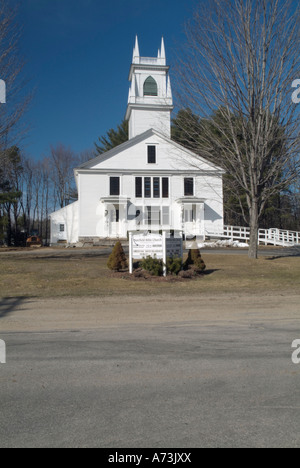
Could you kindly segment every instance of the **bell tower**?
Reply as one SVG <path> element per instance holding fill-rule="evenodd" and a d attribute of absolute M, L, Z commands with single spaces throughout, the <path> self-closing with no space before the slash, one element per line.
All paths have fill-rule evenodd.
<path fill-rule="evenodd" d="M 171 113 L 173 109 L 173 101 L 169 73 L 169 68 L 166 63 L 165 45 L 163 38 L 157 57 L 140 57 L 138 39 L 137 36 L 133 53 L 133 57 L 129 76 L 130 86 L 126 118 L 129 122 L 129 139 L 133 138 L 138 135 L 152 128 L 163 134 L 169 138 L 171 137 Z"/>

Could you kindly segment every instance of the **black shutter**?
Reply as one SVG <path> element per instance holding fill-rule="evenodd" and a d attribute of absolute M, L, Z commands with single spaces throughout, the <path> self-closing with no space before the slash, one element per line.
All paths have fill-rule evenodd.
<path fill-rule="evenodd" d="M 163 178 L 162 181 L 162 197 L 165 198 L 169 198 L 169 179 L 167 178 Z"/>
<path fill-rule="evenodd" d="M 142 177 L 136 177 L 135 181 L 136 185 L 136 198 L 142 198 Z"/>

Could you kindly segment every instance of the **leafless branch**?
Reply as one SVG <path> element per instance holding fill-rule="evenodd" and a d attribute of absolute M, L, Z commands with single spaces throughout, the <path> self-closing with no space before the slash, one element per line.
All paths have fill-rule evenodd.
<path fill-rule="evenodd" d="M 17 7 L 11 5 L 13 4 L 6 0 L 0 0 L 0 79 L 4 81 L 6 85 L 6 104 L 0 103 L 0 151 L 13 145 L 19 145 L 27 130 L 24 122 L 21 126 L 21 119 L 32 98 L 32 93 L 28 92 L 26 88 L 27 84 L 22 76 L 24 65 L 24 60 L 20 57 L 19 50 L 19 43 L 21 31 L 16 19 L 17 13 Z"/>
<path fill-rule="evenodd" d="M 199 2 L 199 8 L 186 28 L 187 40 L 179 62 L 179 92 L 181 104 L 202 117 L 201 139 L 195 138 L 196 143 L 194 151 L 221 167 L 229 174 L 233 189 L 247 198 L 251 231 L 250 256 L 257 257 L 257 239 L 258 221 L 266 204 L 274 194 L 284 189 L 298 177 L 300 172 L 299 155 L 300 146 L 299 127 L 299 108 L 292 101 L 292 82 L 300 76 L 300 7 L 290 0 L 211 0 Z M 219 118 L 211 118 L 217 112 Z"/>

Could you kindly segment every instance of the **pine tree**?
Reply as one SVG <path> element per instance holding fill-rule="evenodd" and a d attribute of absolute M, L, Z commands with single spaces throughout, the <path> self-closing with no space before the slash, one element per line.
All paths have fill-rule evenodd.
<path fill-rule="evenodd" d="M 190 268 L 200 272 L 204 271 L 206 268 L 206 266 L 203 260 L 199 249 L 190 249 L 188 255 L 188 257 L 184 265 L 184 269 L 188 269 Z"/>
<path fill-rule="evenodd" d="M 108 268 L 114 271 L 119 271 L 128 268 L 128 264 L 126 256 L 121 243 L 118 241 L 114 247 L 107 264 Z"/>
<path fill-rule="evenodd" d="M 124 120 L 123 119 L 122 123 L 118 126 L 116 130 L 112 129 L 109 130 L 106 135 L 98 138 L 99 142 L 95 143 L 97 154 L 102 154 L 127 141 L 128 139 L 128 121 Z"/>

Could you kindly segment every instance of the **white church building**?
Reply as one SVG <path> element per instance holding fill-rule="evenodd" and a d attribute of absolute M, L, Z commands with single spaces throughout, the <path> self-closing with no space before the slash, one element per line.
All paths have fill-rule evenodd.
<path fill-rule="evenodd" d="M 129 76 L 130 86 L 126 118 L 129 123 L 129 140 L 115 148 L 78 167 L 74 171 L 78 192 L 78 201 L 62 209 L 51 214 L 51 245 L 63 242 L 70 244 L 81 242 L 101 243 L 101 240 L 128 239 L 128 231 L 140 231 L 182 230 L 186 237 L 204 239 L 207 232 L 223 231 L 223 201 L 222 170 L 171 140 L 171 113 L 173 109 L 173 101 L 169 73 L 163 40 L 157 57 L 153 58 L 140 56 L 138 40 L 136 39 Z"/>

